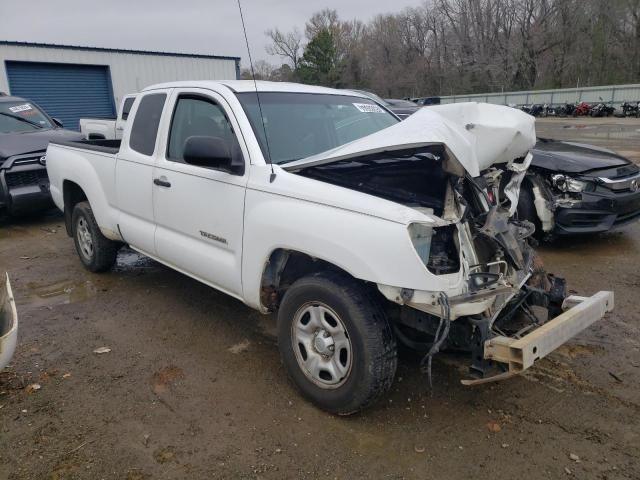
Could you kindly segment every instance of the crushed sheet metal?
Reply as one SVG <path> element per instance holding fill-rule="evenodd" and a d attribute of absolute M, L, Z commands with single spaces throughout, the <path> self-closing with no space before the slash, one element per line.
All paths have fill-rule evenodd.
<path fill-rule="evenodd" d="M 553 211 L 549 207 L 549 203 L 545 198 L 543 193 L 540 187 L 535 180 L 532 180 L 532 190 L 534 197 L 534 206 L 538 217 L 541 222 L 543 232 L 551 232 L 554 228 L 554 224 L 555 224 Z"/>
<path fill-rule="evenodd" d="M 522 181 L 533 158 L 532 154 L 528 153 L 522 163 L 511 162 L 507 168 L 514 172 L 514 173 L 504 189 L 505 196 L 510 200 L 509 216 L 513 216 L 516 211 L 518 204 L 518 200 Z"/>
<path fill-rule="evenodd" d="M 476 177 L 484 170 L 494 164 L 507 163 L 525 155 L 536 144 L 535 125 L 535 118 L 525 113 L 509 107 L 482 103 L 469 102 L 441 105 L 422 108 L 405 120 L 380 131 L 346 144 L 310 157 L 286 164 L 282 168 L 293 171 L 308 167 L 321 165 L 351 158 L 388 151 L 394 151 L 425 147 L 432 145 L 444 145 L 448 155 L 457 160 L 471 176 Z"/>

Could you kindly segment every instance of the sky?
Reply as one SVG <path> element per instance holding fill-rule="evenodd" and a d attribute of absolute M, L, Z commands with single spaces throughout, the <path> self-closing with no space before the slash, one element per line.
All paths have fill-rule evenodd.
<path fill-rule="evenodd" d="M 0 40 L 5 40 L 141 50 L 209 54 L 242 57 L 242 67 L 248 66 L 248 58 L 243 35 L 237 0 L 95 0 L 0 0 Z M 280 60 L 267 54 L 265 50 L 268 40 L 264 33 L 268 29 L 277 27 L 286 32 L 297 26 L 303 33 L 305 22 L 313 13 L 326 7 L 336 9 L 342 20 L 359 19 L 365 22 L 378 14 L 398 12 L 404 8 L 418 6 L 422 0 L 359 0 L 320 0 L 316 1 L 294 0 L 241 0 L 253 60 L 266 60 L 277 65 Z"/>

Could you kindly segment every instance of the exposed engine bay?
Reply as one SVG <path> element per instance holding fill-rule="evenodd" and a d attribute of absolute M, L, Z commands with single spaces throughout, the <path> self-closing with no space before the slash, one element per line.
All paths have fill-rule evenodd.
<path fill-rule="evenodd" d="M 431 358 L 439 351 L 446 350 L 471 353 L 471 373 L 472 377 L 479 378 L 500 374 L 500 365 L 484 357 L 485 341 L 498 336 L 518 339 L 560 314 L 566 292 L 564 279 L 546 273 L 542 261 L 530 244 L 530 239 L 535 230 L 534 223 L 518 219 L 516 211 L 520 186 L 531 159 L 529 155 L 509 163 L 493 165 L 476 177 L 447 165 L 445 152 L 442 145 L 396 152 L 384 152 L 308 168 L 298 173 L 305 176 L 397 202 L 438 218 L 438 226 L 410 225 L 410 232 L 416 251 L 429 271 L 435 275 L 446 275 L 464 269 L 466 285 L 461 294 L 452 297 L 445 292 L 434 292 L 434 301 L 426 306 L 413 301 L 414 291 L 402 291 L 402 302 L 388 302 L 388 309 L 399 341 L 424 355 L 424 369 L 430 372 Z"/>

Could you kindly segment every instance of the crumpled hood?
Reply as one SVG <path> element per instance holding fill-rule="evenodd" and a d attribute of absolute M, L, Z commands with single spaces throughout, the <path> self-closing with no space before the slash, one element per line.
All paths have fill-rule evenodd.
<path fill-rule="evenodd" d="M 81 133 L 63 129 L 46 129 L 23 133 L 0 133 L 0 163 L 11 156 L 43 151 L 46 149 L 50 140 L 64 140 L 71 141 L 82 140 L 83 136 Z"/>
<path fill-rule="evenodd" d="M 610 168 L 622 166 L 632 163 L 623 157 L 609 150 L 591 145 L 553 140 L 541 139 L 540 138 L 532 152 L 533 156 L 532 165 L 549 170 L 567 173 L 582 173 L 590 170 Z"/>
<path fill-rule="evenodd" d="M 496 163 L 506 163 L 523 156 L 536 144 L 534 117 L 513 108 L 490 104 L 470 102 L 434 106 L 421 109 L 405 120 L 385 129 L 333 149 L 281 166 L 286 170 L 295 171 L 305 168 L 386 151 L 395 151 L 443 144 L 448 155 L 456 159 L 472 177 L 479 176 L 481 171 Z"/>

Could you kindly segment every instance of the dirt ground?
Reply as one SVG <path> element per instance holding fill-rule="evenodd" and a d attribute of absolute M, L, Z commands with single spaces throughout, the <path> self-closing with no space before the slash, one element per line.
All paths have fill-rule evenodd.
<path fill-rule="evenodd" d="M 637 306 L 640 289 L 640 223 L 611 234 L 559 241 L 541 248 L 548 270 L 567 277 L 570 290 L 586 296 L 604 288 L 616 291 L 615 311 L 530 370 L 526 375 L 500 383 L 474 387 L 461 386 L 466 359 L 444 354 L 434 361 L 434 388 L 431 392 L 415 360 L 401 360 L 391 394 L 364 413 L 345 418 L 324 414 L 301 399 L 286 377 L 278 355 L 272 318 L 260 316 L 239 302 L 129 250 L 121 251 L 115 271 L 97 276 L 84 270 L 56 212 L 40 218 L 0 226 L 0 270 L 10 273 L 20 317 L 19 345 L 13 362 L 0 376 L 0 479 L 147 479 L 280 478 L 455 479 L 480 478 L 511 479 L 526 475 L 526 479 L 639 479 L 640 475 L 640 317 Z M 563 132 L 560 120 L 545 120 L 542 128 Z M 639 139 L 629 149 L 640 155 Z M 93 353 L 99 347 L 109 347 L 108 353 Z"/>

